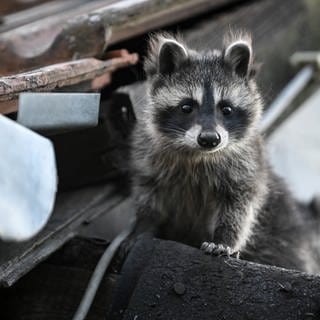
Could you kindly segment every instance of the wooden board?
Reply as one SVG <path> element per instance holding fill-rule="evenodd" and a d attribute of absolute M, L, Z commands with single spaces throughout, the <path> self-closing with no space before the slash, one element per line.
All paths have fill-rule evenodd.
<path fill-rule="evenodd" d="M 100 60 L 92 58 L 82 59 L 48 66 L 24 73 L 17 74 L 0 78 L 0 113 L 9 113 L 18 111 L 18 103 L 19 95 L 24 92 L 48 92 L 77 85 L 82 85 L 82 92 L 96 91 L 108 84 L 111 80 L 111 75 L 115 70 L 135 64 L 138 60 L 137 54 L 130 54 L 125 50 L 118 50 L 118 56 L 107 60 Z"/>
<path fill-rule="evenodd" d="M 32 240 L 22 243 L 10 243 L 0 242 L 0 286 L 10 286 L 44 259 L 73 237 L 82 223 L 88 222 L 100 215 L 107 212 L 120 203 L 124 199 L 119 193 L 115 193 L 114 187 L 108 183 L 104 185 L 89 187 L 75 191 L 71 191 L 63 193 L 58 196 L 53 214 L 49 222 L 43 231 Z"/>

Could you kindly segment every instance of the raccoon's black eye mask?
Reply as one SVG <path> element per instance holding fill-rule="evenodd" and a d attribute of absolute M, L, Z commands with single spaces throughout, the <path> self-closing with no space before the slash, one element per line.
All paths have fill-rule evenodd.
<path fill-rule="evenodd" d="M 185 98 L 178 104 L 176 108 L 180 109 L 182 112 L 188 114 L 193 112 L 195 108 L 199 108 L 199 106 L 198 102 L 191 98 Z M 230 100 L 226 99 L 224 100 L 220 100 L 216 106 L 216 110 L 220 110 L 221 111 L 223 115 L 227 117 L 232 115 L 237 110 Z"/>
<path fill-rule="evenodd" d="M 221 110 L 221 111 L 224 116 L 230 116 L 234 113 L 235 109 L 235 108 L 231 102 L 232 101 L 226 100 L 222 100 L 220 101 L 219 102 L 217 107 Z"/>
<path fill-rule="evenodd" d="M 185 98 L 187 99 L 183 99 L 178 105 L 178 108 L 184 113 L 191 113 L 194 109 L 194 108 L 198 107 L 198 103 L 194 100 L 190 98 Z"/>

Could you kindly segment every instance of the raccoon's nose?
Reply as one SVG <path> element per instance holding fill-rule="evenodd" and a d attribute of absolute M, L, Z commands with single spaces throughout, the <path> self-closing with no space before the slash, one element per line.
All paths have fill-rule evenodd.
<path fill-rule="evenodd" d="M 220 135 L 216 132 L 203 132 L 199 134 L 197 139 L 198 143 L 201 147 L 208 148 L 214 148 L 218 146 L 220 144 L 221 140 L 221 139 Z"/>

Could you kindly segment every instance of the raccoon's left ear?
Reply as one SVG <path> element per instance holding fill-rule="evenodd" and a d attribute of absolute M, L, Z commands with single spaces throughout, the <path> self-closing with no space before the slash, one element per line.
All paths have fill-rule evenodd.
<path fill-rule="evenodd" d="M 252 55 L 252 51 L 251 40 L 240 40 L 235 41 L 228 45 L 224 51 L 224 60 L 230 64 L 237 75 L 244 78 L 248 78 L 251 76 L 252 62 L 253 58 Z"/>
<path fill-rule="evenodd" d="M 188 57 L 188 53 L 184 45 L 180 43 L 174 39 L 165 39 L 161 45 L 159 49 L 158 64 L 158 72 L 161 74 L 170 74 L 177 70 L 182 62 Z"/>
<path fill-rule="evenodd" d="M 174 37 L 169 34 L 158 34 L 150 38 L 148 54 L 145 60 L 144 67 L 147 75 L 151 76 L 157 73 L 163 75 L 169 75 L 176 71 L 184 60 L 188 58 L 188 51 L 185 45 Z"/>

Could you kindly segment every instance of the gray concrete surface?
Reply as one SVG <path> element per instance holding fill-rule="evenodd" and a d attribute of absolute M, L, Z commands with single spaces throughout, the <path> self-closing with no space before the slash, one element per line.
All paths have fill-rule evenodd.
<path fill-rule="evenodd" d="M 305 202 L 310 200 L 316 194 L 320 194 L 320 87 L 313 95 L 306 100 L 294 114 L 271 135 L 268 141 L 268 149 L 271 162 L 276 172 L 286 180 L 291 190 L 298 199 Z"/>

